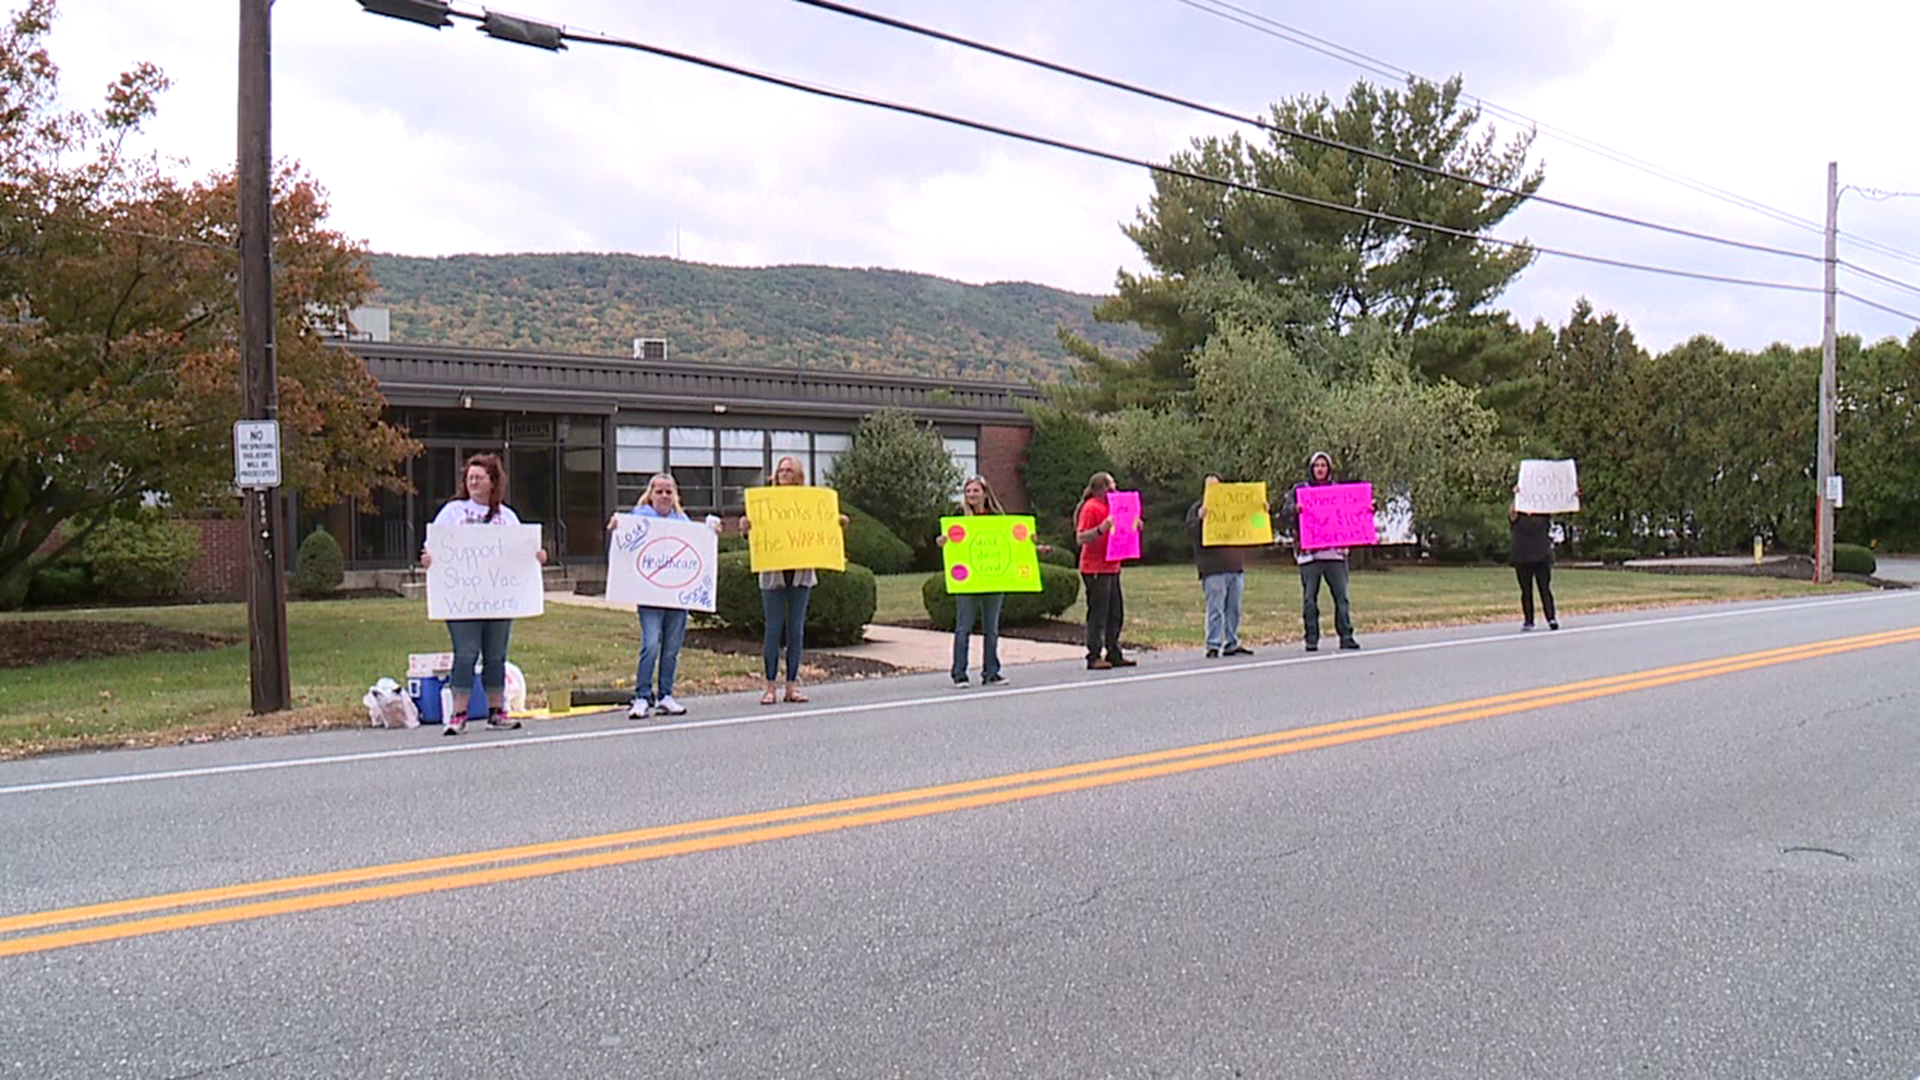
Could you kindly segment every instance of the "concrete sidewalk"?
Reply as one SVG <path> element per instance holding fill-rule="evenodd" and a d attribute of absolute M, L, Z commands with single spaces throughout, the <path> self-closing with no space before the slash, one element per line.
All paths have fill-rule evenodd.
<path fill-rule="evenodd" d="M 886 663 L 906 671 L 948 670 L 952 664 L 952 632 L 874 624 L 865 628 L 865 642 L 855 646 L 808 648 L 808 652 L 871 660 Z M 1082 645 L 1027 640 L 1002 634 L 998 642 L 1002 666 L 1077 659 L 1085 656 Z M 612 610 L 630 610 L 628 605 L 610 603 L 602 596 L 592 596 L 552 590 L 545 595 L 546 602 Z M 978 670 L 984 650 L 984 640 L 976 633 L 969 644 L 970 668 Z"/>

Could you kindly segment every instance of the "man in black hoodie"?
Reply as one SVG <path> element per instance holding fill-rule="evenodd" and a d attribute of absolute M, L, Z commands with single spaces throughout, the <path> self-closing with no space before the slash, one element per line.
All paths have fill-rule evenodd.
<path fill-rule="evenodd" d="M 1245 548 L 1234 546 L 1204 546 L 1203 539 L 1205 508 L 1204 497 L 1191 505 L 1185 518 L 1206 603 L 1205 635 L 1208 657 L 1251 655 L 1253 651 L 1241 645 L 1238 636 L 1244 580 Z M 1221 476 L 1209 472 L 1203 481 L 1206 487 L 1221 482 Z"/>
<path fill-rule="evenodd" d="M 1289 497 L 1287 510 L 1294 522 L 1295 557 L 1301 576 L 1303 595 L 1303 615 L 1306 651 L 1317 652 L 1320 635 L 1320 623 L 1318 598 L 1321 582 L 1325 582 L 1333 600 L 1335 628 L 1339 636 L 1339 648 L 1346 650 L 1359 648 L 1352 626 L 1348 594 L 1347 548 L 1304 549 L 1299 544 L 1299 505 L 1297 497 Z M 1315 452 L 1309 457 L 1306 483 L 1299 486 L 1323 486 L 1335 483 L 1331 456 L 1324 452 Z"/>

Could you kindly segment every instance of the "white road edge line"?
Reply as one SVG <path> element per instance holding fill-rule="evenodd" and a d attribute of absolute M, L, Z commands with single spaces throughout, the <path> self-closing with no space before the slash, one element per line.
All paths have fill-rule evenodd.
<path fill-rule="evenodd" d="M 1561 638 L 1584 633 L 1600 633 L 1919 596 L 1920 591 L 1905 590 L 1630 621 L 1570 627 L 1559 631 L 1499 634 L 1370 649 L 1358 654 L 1303 655 L 1225 665 L 1185 668 L 957 694 L 947 691 L 937 695 L 874 702 L 740 715 L 713 719 L 518 738 L 203 767 L 0 786 L 0 796 L 428 756 L 455 753 L 501 751 L 563 743 L 886 711 L 967 704 L 989 698 L 1007 698 L 1187 678 L 1234 674 L 1256 670 L 1506 642 L 1518 639 Z"/>

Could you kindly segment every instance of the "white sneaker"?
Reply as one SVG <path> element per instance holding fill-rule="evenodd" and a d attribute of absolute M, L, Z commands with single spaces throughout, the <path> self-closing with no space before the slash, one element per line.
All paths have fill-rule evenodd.
<path fill-rule="evenodd" d="M 664 695 L 655 706 L 656 713 L 660 715 L 675 716 L 686 715 L 687 709 L 676 701 L 671 695 Z"/>
<path fill-rule="evenodd" d="M 634 698 L 630 704 L 627 714 L 628 719 L 644 719 L 649 715 L 650 707 L 646 699 L 642 698 Z"/>

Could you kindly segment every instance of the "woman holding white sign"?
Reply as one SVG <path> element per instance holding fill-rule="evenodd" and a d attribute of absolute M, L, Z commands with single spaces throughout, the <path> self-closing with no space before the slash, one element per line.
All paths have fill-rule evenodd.
<path fill-rule="evenodd" d="M 506 660 L 513 619 L 509 618 L 446 620 L 453 647 L 453 660 L 450 675 L 451 710 L 445 718 L 444 735 L 462 735 L 467 721 L 472 674 L 477 661 L 480 665 L 482 686 L 486 697 L 486 727 L 505 730 L 520 728 L 520 721 L 508 719 L 504 708 Z M 504 502 L 504 477 L 500 458 L 492 454 L 475 454 L 467 460 L 460 493 L 443 506 L 431 523 L 433 527 L 461 525 L 520 525 L 518 517 Z M 422 567 L 431 569 L 433 558 L 431 551 L 422 549 Z M 539 563 L 548 561 L 545 549 L 536 552 Z"/>
<path fill-rule="evenodd" d="M 759 578 L 765 624 L 763 654 L 766 689 L 761 699 L 761 705 L 771 705 L 783 699 L 791 703 L 806 703 L 809 699 L 799 688 L 800 671 L 804 652 L 804 626 L 811 590 L 818 582 L 816 569 L 761 571 Z M 806 486 L 805 469 L 797 458 L 787 456 L 779 459 L 769 483 L 774 486 Z M 783 694 L 779 679 L 781 651 L 783 639 L 786 653 L 786 680 Z M 752 529 L 751 519 L 743 517 L 741 523 L 743 531 Z M 839 514 L 839 524 L 844 527 L 849 520 L 846 514 Z"/>
<path fill-rule="evenodd" d="M 682 716 L 688 711 L 673 696 L 678 657 L 685 640 L 689 614 L 687 609 L 638 605 L 636 609 L 641 633 L 641 642 L 634 685 L 634 695 L 628 713 L 629 719 L 643 719 L 651 713 L 668 716 Z M 690 521 L 683 511 L 676 481 L 669 473 L 661 472 L 651 477 L 645 494 L 635 506 L 634 513 L 637 517 Z M 608 520 L 609 532 L 617 528 L 617 515 Z M 717 526 L 717 519 L 709 519 L 711 526 Z"/>
<path fill-rule="evenodd" d="M 1551 589 L 1551 581 L 1553 562 L 1552 515 L 1522 512 L 1517 506 L 1521 487 L 1515 486 L 1516 502 L 1510 506 L 1510 527 L 1512 543 L 1510 561 L 1515 570 L 1520 590 L 1523 619 L 1522 631 L 1532 631 L 1535 627 L 1534 587 L 1537 586 L 1544 615 L 1550 630 L 1558 630 L 1555 602 Z"/>

